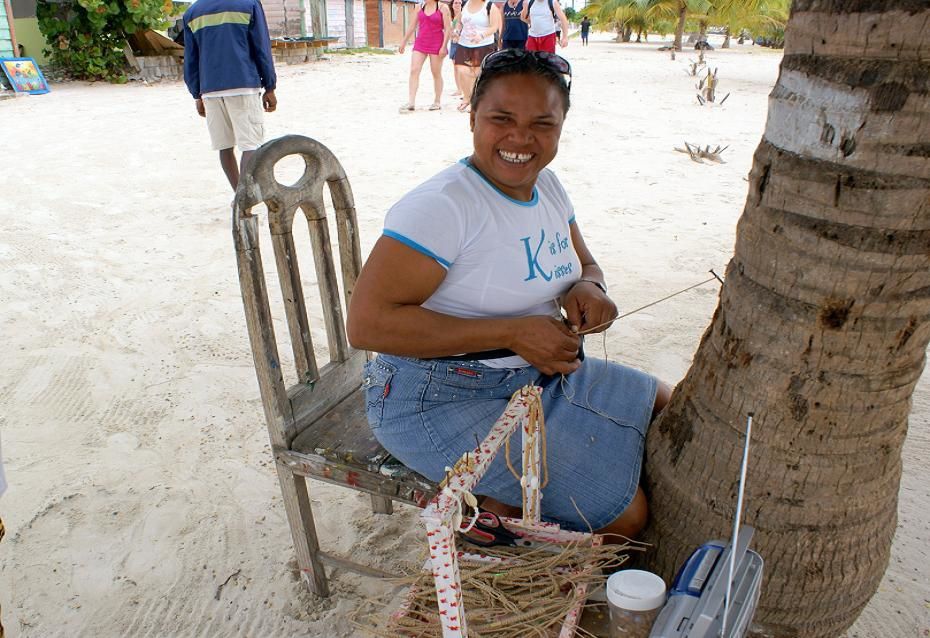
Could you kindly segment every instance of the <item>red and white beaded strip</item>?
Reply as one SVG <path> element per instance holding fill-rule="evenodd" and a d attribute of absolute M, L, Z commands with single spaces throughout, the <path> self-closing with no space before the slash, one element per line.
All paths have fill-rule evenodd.
<path fill-rule="evenodd" d="M 590 534 L 560 530 L 560 526 L 540 521 L 540 504 L 542 496 L 540 487 L 541 454 L 539 422 L 531 419 L 531 412 L 538 409 L 541 417 L 541 387 L 528 386 L 515 393 L 501 417 L 495 423 L 487 436 L 474 451 L 465 454 L 452 471 L 441 490 L 433 498 L 421 514 L 427 529 L 430 556 L 429 565 L 436 589 L 440 621 L 444 638 L 466 638 L 467 630 L 458 562 L 459 557 L 475 558 L 475 555 L 457 551 L 455 544 L 455 530 L 461 523 L 464 505 L 463 498 L 475 488 L 497 454 L 517 428 L 522 429 L 523 461 L 521 484 L 524 497 L 523 520 L 507 518 L 508 527 L 523 537 L 534 541 L 560 544 L 591 540 Z M 566 618 L 559 638 L 569 638 L 574 635 L 586 595 L 586 588 L 580 585 L 575 592 L 576 604 Z M 498 561 L 502 559 L 477 554 L 479 560 Z M 408 608 L 402 607 L 395 615 L 404 615 Z M 592 543 L 599 545 L 602 538 L 595 536 Z"/>

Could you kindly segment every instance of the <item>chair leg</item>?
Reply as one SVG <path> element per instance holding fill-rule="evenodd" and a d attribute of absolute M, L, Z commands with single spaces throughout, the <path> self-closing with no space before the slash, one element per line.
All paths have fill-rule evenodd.
<path fill-rule="evenodd" d="M 311 592 L 321 597 L 329 597 L 328 581 L 324 567 L 319 557 L 319 546 L 308 492 L 305 478 L 294 474 L 286 466 L 278 465 L 277 470 L 282 492 L 285 509 L 295 548 L 301 580 Z"/>
<path fill-rule="evenodd" d="M 391 499 L 387 497 L 379 496 L 373 494 L 371 495 L 372 509 L 374 513 L 391 515 L 393 512 L 393 503 Z"/>

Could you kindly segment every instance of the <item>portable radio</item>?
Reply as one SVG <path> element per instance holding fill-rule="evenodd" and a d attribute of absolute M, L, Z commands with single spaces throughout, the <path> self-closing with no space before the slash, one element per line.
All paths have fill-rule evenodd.
<path fill-rule="evenodd" d="M 750 525 L 739 528 L 736 544 L 712 540 L 694 551 L 678 572 L 669 593 L 669 598 L 656 620 L 650 634 L 650 638 L 741 638 L 746 635 L 760 597 L 763 561 L 760 555 L 748 548 L 755 530 Z M 731 551 L 735 553 L 729 608 L 725 614 L 726 585 L 730 570 Z"/>
<path fill-rule="evenodd" d="M 759 554 L 748 548 L 755 531 L 753 527 L 740 525 L 747 474 L 753 415 L 748 412 L 736 508 L 730 542 L 710 541 L 694 551 L 676 575 L 667 601 L 657 617 L 650 634 L 650 638 L 743 638 L 748 630 L 760 598 L 763 561 Z"/>

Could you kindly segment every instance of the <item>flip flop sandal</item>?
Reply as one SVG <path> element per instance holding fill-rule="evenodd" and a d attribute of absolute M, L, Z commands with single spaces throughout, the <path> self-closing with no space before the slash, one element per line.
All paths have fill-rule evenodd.
<path fill-rule="evenodd" d="M 437 103 L 432 103 L 428 108 L 429 111 L 436 111 L 441 109 L 441 105 Z"/>
<path fill-rule="evenodd" d="M 406 103 L 399 108 L 400 113 L 409 112 L 413 112 L 415 109 L 414 105 L 412 105 L 408 103 Z"/>

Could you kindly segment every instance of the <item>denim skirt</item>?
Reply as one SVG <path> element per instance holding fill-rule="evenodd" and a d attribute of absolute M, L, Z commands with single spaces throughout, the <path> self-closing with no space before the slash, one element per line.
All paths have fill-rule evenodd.
<path fill-rule="evenodd" d="M 376 438 L 388 451 L 408 467 L 437 483 L 464 453 L 475 448 L 503 412 L 513 393 L 528 384 L 541 386 L 546 428 L 548 484 L 542 489 L 542 518 L 579 532 L 603 528 L 617 518 L 633 500 L 639 482 L 646 430 L 650 422 L 657 389 L 657 380 L 644 372 L 615 363 L 589 358 L 571 376 L 547 376 L 532 367 L 509 369 L 490 368 L 478 362 L 435 359 L 426 360 L 381 354 L 367 364 L 364 378 L 368 421 Z M 520 484 L 507 468 L 502 448 L 474 492 L 519 507 L 522 501 Z M 520 434 L 516 433 L 510 447 L 512 465 L 519 471 L 521 464 Z"/>

